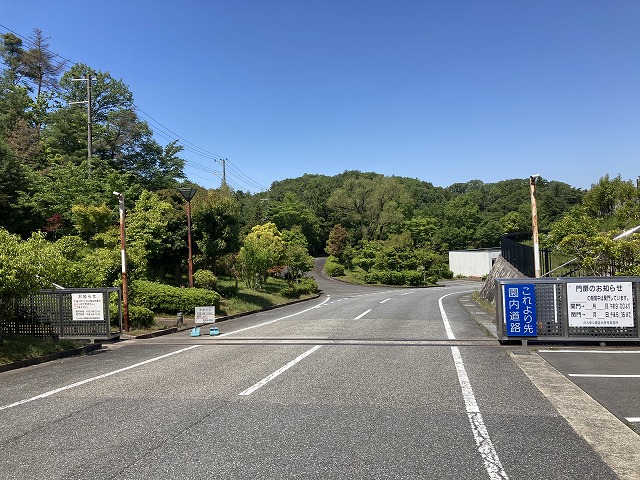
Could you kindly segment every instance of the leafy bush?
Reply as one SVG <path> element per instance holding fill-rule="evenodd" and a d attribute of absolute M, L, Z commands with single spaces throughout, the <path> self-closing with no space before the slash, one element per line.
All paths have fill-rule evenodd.
<path fill-rule="evenodd" d="M 343 276 L 344 274 L 344 267 L 339 263 L 337 257 L 329 256 L 325 263 L 325 271 L 328 275 L 332 277 Z"/>
<path fill-rule="evenodd" d="M 130 329 L 147 329 L 155 324 L 155 316 L 154 312 L 147 308 L 139 306 L 132 305 L 128 307 L 129 313 L 129 325 Z"/>
<path fill-rule="evenodd" d="M 388 270 L 373 270 L 365 274 L 364 279 L 366 283 L 374 284 L 377 283 L 388 285 L 405 285 L 405 277 L 404 272 L 399 272 Z"/>
<path fill-rule="evenodd" d="M 155 312 L 174 313 L 180 312 L 189 313 L 193 313 L 196 306 L 203 306 L 218 305 L 221 298 L 219 294 L 213 291 L 199 288 L 180 288 L 143 280 L 137 280 L 131 284 L 130 293 L 131 303 L 136 305 L 145 307 Z"/>
<path fill-rule="evenodd" d="M 303 277 L 305 278 L 300 279 L 299 283 L 296 285 L 296 289 L 302 294 L 310 294 L 318 292 L 318 285 L 316 281 L 312 278 L 308 277 Z"/>
<path fill-rule="evenodd" d="M 404 271 L 405 277 L 405 282 L 407 285 L 416 286 L 424 285 L 424 276 L 422 272 L 416 271 Z"/>
<path fill-rule="evenodd" d="M 377 283 L 387 285 L 410 285 L 415 286 L 424 285 L 423 273 L 418 271 L 403 271 L 381 270 L 374 270 L 364 275 L 364 279 L 366 283 L 374 284 Z"/>
<path fill-rule="evenodd" d="M 196 285 L 199 287 L 210 290 L 215 290 L 218 280 L 216 276 L 209 270 L 201 269 L 196 271 L 193 275 L 194 280 Z"/>
<path fill-rule="evenodd" d="M 308 277 L 304 277 L 297 283 L 292 284 L 288 285 L 280 290 L 280 294 L 286 297 L 293 298 L 297 298 L 301 295 L 306 294 L 316 293 L 318 289 L 317 282 L 313 279 Z"/>

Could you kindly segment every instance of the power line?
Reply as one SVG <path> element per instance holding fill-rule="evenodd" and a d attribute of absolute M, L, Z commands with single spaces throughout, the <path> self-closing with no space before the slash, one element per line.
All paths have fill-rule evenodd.
<path fill-rule="evenodd" d="M 134 109 L 144 115 L 154 127 L 153 134 L 167 141 L 172 142 L 177 141 L 184 151 L 212 160 L 217 163 L 222 164 L 223 162 L 229 165 L 233 171 L 229 175 L 225 175 L 223 180 L 230 184 L 235 188 L 241 190 L 240 184 L 244 184 L 255 189 L 266 190 L 267 188 L 249 177 L 227 159 L 215 153 L 209 151 L 188 140 L 167 127 L 144 111 L 138 105 L 133 105 Z M 221 175 L 209 167 L 204 166 L 192 160 L 183 159 L 186 165 L 192 168 L 216 175 Z M 36 46 L 35 42 L 30 38 L 24 36 L 4 25 L 0 24 L 1 27 L 17 36 L 32 46 Z M 79 64 L 47 48 L 42 49 L 55 57 L 59 58 L 72 65 Z M 230 175 L 236 178 L 237 182 L 231 181 L 227 178 Z"/>

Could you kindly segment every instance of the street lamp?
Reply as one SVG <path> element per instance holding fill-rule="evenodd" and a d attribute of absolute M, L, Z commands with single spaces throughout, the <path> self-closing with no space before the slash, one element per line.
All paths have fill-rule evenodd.
<path fill-rule="evenodd" d="M 189 254 L 188 261 L 188 267 L 189 287 L 193 287 L 193 273 L 192 250 L 192 244 L 191 221 L 191 212 L 190 203 L 191 199 L 195 196 L 197 190 L 194 188 L 181 188 L 178 189 L 180 193 L 187 202 L 187 209 L 188 231 L 188 250 Z"/>
<path fill-rule="evenodd" d="M 535 278 L 541 278 L 539 243 L 538 232 L 538 223 L 536 199 L 535 195 L 536 191 L 536 182 L 540 175 L 540 174 L 530 175 L 529 179 L 531 200 L 532 220 L 532 230 L 534 254 L 534 258 Z"/>
<path fill-rule="evenodd" d="M 112 193 L 119 198 L 120 232 L 121 250 L 122 274 L 122 304 L 123 314 L 124 330 L 128 332 L 129 330 L 129 320 L 128 297 L 128 286 L 127 271 L 126 250 L 125 227 L 125 215 L 124 194 L 115 191 Z"/>

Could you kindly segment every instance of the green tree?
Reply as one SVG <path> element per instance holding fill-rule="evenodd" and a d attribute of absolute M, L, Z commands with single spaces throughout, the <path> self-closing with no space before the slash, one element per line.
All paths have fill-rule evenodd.
<path fill-rule="evenodd" d="M 332 229 L 329 235 L 326 246 L 325 251 L 330 255 L 340 258 L 343 253 L 349 244 L 348 234 L 345 228 L 340 224 L 336 224 Z"/>
<path fill-rule="evenodd" d="M 28 170 L 4 143 L 0 135 L 0 225 L 13 233 L 18 233 L 26 238 L 39 222 L 29 205 L 33 184 Z"/>
<path fill-rule="evenodd" d="M 147 268 L 146 277 L 151 278 L 163 278 L 169 275 L 179 277 L 181 263 L 187 258 L 187 233 L 185 216 L 182 210 L 182 204 L 173 203 L 168 199 L 162 199 L 158 193 L 143 191 L 127 217 L 127 235 L 129 245 L 137 247 L 145 258 L 145 264 Z"/>
<path fill-rule="evenodd" d="M 291 229 L 297 226 L 299 227 L 309 243 L 314 245 L 317 244 L 319 233 L 319 223 L 318 219 L 312 210 L 303 203 L 297 200 L 292 192 L 287 192 L 282 202 L 270 202 L 268 210 L 268 216 L 277 226 L 279 230 Z"/>
<path fill-rule="evenodd" d="M 292 230 L 282 230 L 282 238 L 284 245 L 283 263 L 286 268 L 287 277 L 290 281 L 299 278 L 302 274 L 312 270 L 315 265 L 313 257 L 309 255 L 308 251 L 309 247 L 306 237 L 299 226 L 295 226 Z"/>
<path fill-rule="evenodd" d="M 219 257 L 237 252 L 240 246 L 239 234 L 241 226 L 240 205 L 229 188 L 224 186 L 219 189 L 203 190 L 196 195 L 192 202 L 192 214 L 194 234 L 199 249 L 203 256 L 207 267 L 217 274 L 217 261 Z"/>
<path fill-rule="evenodd" d="M 341 219 L 340 223 L 352 230 L 355 239 L 371 240 L 384 238 L 393 226 L 401 223 L 404 219 L 403 207 L 411 204 L 411 200 L 403 189 L 398 179 L 379 176 L 375 178 L 363 178 L 347 179 L 342 187 L 333 191 L 328 201 L 328 205 L 332 210 L 335 217 Z"/>
<path fill-rule="evenodd" d="M 87 205 L 76 205 L 72 206 L 72 219 L 74 227 L 81 237 L 88 240 L 95 235 L 103 232 L 113 225 L 115 218 L 114 211 L 103 203 L 99 206 Z"/>
<path fill-rule="evenodd" d="M 253 227 L 251 231 L 245 239 L 239 254 L 238 258 L 241 268 L 241 275 L 246 284 L 251 288 L 262 285 L 266 281 L 269 270 L 282 262 L 285 247 L 280 233 L 274 223 L 270 222 L 265 224 Z"/>
<path fill-rule="evenodd" d="M 589 214 L 601 218 L 613 216 L 619 208 L 629 201 L 637 200 L 637 193 L 636 189 L 631 181 L 623 181 L 620 175 L 611 180 L 608 174 L 598 180 L 597 184 L 592 185 L 591 189 L 584 196 L 583 204 Z"/>

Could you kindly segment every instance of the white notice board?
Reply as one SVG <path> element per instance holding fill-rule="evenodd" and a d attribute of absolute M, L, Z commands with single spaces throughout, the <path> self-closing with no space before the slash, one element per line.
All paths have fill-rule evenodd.
<path fill-rule="evenodd" d="M 103 293 L 93 292 L 91 293 L 75 293 L 71 294 L 72 300 L 72 317 L 73 321 L 104 321 L 104 310 Z"/>
<path fill-rule="evenodd" d="M 569 327 L 634 327 L 633 304 L 633 295 L 632 282 L 621 282 L 611 281 L 609 282 L 567 283 L 567 295 L 569 322 Z"/>
<path fill-rule="evenodd" d="M 195 307 L 195 324 L 215 323 L 215 306 L 205 306 L 203 307 Z"/>

